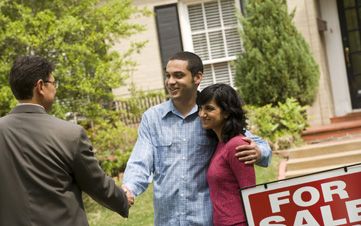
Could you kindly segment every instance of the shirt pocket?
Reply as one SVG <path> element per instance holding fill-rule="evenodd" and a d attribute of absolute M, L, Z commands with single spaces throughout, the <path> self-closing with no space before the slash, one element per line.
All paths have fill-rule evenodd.
<path fill-rule="evenodd" d="M 163 137 L 164 138 L 157 139 L 154 143 L 155 149 L 156 147 L 155 154 L 155 171 L 160 174 L 165 174 L 167 170 L 169 170 L 176 162 L 178 157 L 179 147 L 177 151 L 177 148 L 173 141 L 169 138 Z"/>

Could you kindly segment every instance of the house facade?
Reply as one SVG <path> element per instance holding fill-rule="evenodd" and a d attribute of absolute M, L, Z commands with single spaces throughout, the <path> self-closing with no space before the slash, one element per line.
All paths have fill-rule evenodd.
<path fill-rule="evenodd" d="M 234 84 L 233 77 L 235 73 L 232 64 L 238 52 L 242 51 L 241 44 L 237 28 L 238 26 L 237 14 L 244 10 L 242 0 L 134 0 L 134 4 L 141 8 L 145 7 L 154 12 L 154 16 L 133 19 L 137 22 L 143 24 L 147 27 L 147 31 L 135 36 L 133 40 L 148 40 L 147 44 L 140 54 L 134 55 L 133 59 L 138 65 L 126 83 L 133 84 L 138 88 L 145 91 L 164 90 L 163 77 L 163 71 L 168 58 L 176 52 L 183 50 L 197 53 L 203 60 L 205 67 L 205 76 L 200 88 L 218 82 Z M 309 0 L 305 1 L 293 0 L 288 0 L 289 11 L 295 10 L 294 23 L 307 42 L 320 68 L 320 77 L 319 90 L 314 104 L 308 108 L 310 126 L 328 125 L 331 119 L 360 111 L 361 105 L 361 0 Z M 127 95 L 128 91 L 125 86 L 114 90 L 115 95 L 120 96 Z M 114 46 L 121 51 L 122 46 Z M 127 44 L 122 42 L 123 46 Z"/>

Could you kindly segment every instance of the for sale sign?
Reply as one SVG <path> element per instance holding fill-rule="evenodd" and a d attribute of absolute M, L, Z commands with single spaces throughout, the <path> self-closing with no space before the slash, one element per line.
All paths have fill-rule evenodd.
<path fill-rule="evenodd" d="M 283 180 L 265 185 L 260 185 L 250 188 L 246 188 L 241 191 L 247 219 L 249 225 L 272 226 L 292 226 L 290 225 L 301 226 L 306 225 L 311 226 L 326 225 L 324 226 L 345 225 L 361 225 L 361 164 L 358 164 L 315 174 Z"/>

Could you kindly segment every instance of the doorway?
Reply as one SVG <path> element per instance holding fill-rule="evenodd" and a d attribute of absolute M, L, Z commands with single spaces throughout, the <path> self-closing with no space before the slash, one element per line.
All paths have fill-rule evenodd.
<path fill-rule="evenodd" d="M 361 109 L 361 0 L 337 0 L 337 2 L 341 31 L 343 45 L 345 64 L 346 64 L 347 72 L 348 82 L 350 93 L 352 109 Z"/>

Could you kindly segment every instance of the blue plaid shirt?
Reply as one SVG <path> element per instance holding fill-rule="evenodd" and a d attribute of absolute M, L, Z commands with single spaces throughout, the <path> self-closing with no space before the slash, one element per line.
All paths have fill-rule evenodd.
<path fill-rule="evenodd" d="M 145 191 L 152 179 L 154 180 L 154 205 L 155 225 L 177 225 L 181 226 L 186 225 L 212 225 L 212 207 L 206 177 L 206 173 L 210 159 L 216 146 L 216 141 L 209 139 L 201 125 L 198 115 L 198 107 L 195 105 L 189 114 L 184 118 L 176 109 L 170 100 L 151 108 L 144 113 L 139 128 L 137 141 L 126 167 L 123 183 L 136 195 L 138 195 Z M 267 166 L 271 153 L 269 145 L 258 137 L 253 136 L 247 132 L 261 149 L 263 158 L 260 165 Z"/>

